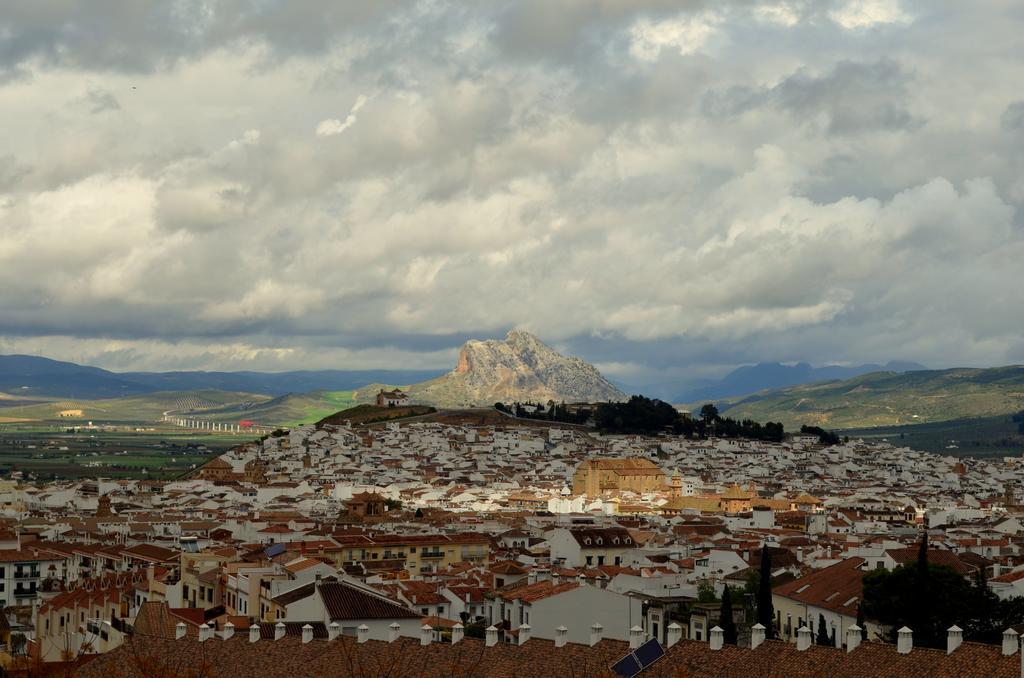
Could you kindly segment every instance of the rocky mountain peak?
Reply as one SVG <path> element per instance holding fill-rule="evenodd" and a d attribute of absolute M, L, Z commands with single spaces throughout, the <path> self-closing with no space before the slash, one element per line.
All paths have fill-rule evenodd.
<path fill-rule="evenodd" d="M 563 356 L 526 331 L 512 329 L 503 340 L 469 340 L 461 347 L 457 364 L 453 372 L 415 387 L 411 391 L 414 398 L 447 406 L 478 404 L 491 404 L 497 401 L 563 401 L 567 402 L 621 400 L 626 396 L 605 379 L 595 367 L 577 358 Z"/>

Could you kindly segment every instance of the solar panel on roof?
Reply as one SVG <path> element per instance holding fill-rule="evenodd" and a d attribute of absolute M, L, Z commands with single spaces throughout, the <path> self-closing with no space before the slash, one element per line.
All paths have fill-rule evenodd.
<path fill-rule="evenodd" d="M 265 548 L 265 554 L 269 557 L 273 557 L 280 554 L 284 552 L 285 548 L 285 544 L 274 544 Z"/>
<path fill-rule="evenodd" d="M 657 639 L 651 639 L 636 649 L 633 654 L 638 661 L 643 670 L 648 667 L 664 655 L 665 651 Z"/>
<path fill-rule="evenodd" d="M 612 670 L 615 674 L 624 678 L 632 678 L 642 671 L 642 667 L 633 655 L 634 654 L 628 654 L 611 667 Z"/>

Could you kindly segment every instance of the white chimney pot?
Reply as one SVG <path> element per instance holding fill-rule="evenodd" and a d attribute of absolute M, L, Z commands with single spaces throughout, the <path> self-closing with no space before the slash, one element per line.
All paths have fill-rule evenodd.
<path fill-rule="evenodd" d="M 762 624 L 758 623 L 751 627 L 751 649 L 756 649 L 762 644 L 763 644 L 766 638 L 766 629 Z"/>
<path fill-rule="evenodd" d="M 1019 637 L 1017 632 L 1013 628 L 1008 628 L 1002 635 L 1002 654 L 1005 656 L 1011 656 L 1017 652 L 1019 643 Z"/>
<path fill-rule="evenodd" d="M 862 640 L 862 629 L 855 624 L 847 628 L 847 636 L 846 640 L 848 653 L 853 651 L 858 648 Z"/>
<path fill-rule="evenodd" d="M 724 630 L 717 625 L 710 630 L 709 646 L 712 651 L 718 651 L 722 649 L 724 645 Z"/>
<path fill-rule="evenodd" d="M 671 647 L 678 643 L 682 638 L 682 627 L 674 622 L 668 626 L 667 633 L 667 643 L 668 647 Z"/>
<path fill-rule="evenodd" d="M 913 634 L 912 630 L 905 626 L 898 630 L 897 651 L 900 654 L 909 654 L 913 648 Z"/>
<path fill-rule="evenodd" d="M 963 641 L 963 632 L 961 628 L 953 624 L 947 631 L 947 654 L 951 654 L 961 646 Z"/>
<path fill-rule="evenodd" d="M 555 640 L 555 647 L 560 648 L 565 646 L 567 641 L 567 637 L 568 629 L 563 624 L 556 629 Z"/>
<path fill-rule="evenodd" d="M 812 646 L 812 633 L 807 626 L 802 626 L 797 632 L 797 651 L 806 651 Z"/>
<path fill-rule="evenodd" d="M 529 641 L 531 634 L 531 626 L 528 624 L 522 624 L 519 628 L 518 640 L 518 644 L 522 645 Z"/>

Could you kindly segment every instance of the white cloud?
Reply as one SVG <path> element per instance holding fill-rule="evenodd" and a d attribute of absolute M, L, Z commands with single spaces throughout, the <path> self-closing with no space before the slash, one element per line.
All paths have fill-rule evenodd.
<path fill-rule="evenodd" d="M 365 95 L 359 95 L 356 100 L 345 120 L 343 121 L 336 119 L 325 119 L 318 124 L 316 130 L 316 135 L 324 137 L 337 135 L 342 133 L 357 122 L 357 112 L 364 106 L 368 99 Z"/>
<path fill-rule="evenodd" d="M 663 49 L 670 49 L 681 55 L 688 55 L 702 50 L 714 35 L 717 18 L 708 12 L 697 15 L 681 15 L 675 18 L 658 21 L 645 18 L 638 20 L 631 28 L 630 52 L 637 60 L 648 61 L 656 61 Z"/>
<path fill-rule="evenodd" d="M 840 7 L 830 12 L 830 18 L 844 28 L 850 30 L 869 28 L 880 25 L 909 23 L 913 18 L 903 10 L 900 0 L 846 0 Z"/>

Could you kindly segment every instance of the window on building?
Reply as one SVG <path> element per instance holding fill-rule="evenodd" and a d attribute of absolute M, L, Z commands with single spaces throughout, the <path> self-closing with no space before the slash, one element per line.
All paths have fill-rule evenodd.
<path fill-rule="evenodd" d="M 592 555 L 588 555 L 587 557 L 586 555 L 586 561 L 587 565 L 592 565 L 593 563 L 593 557 Z"/>

